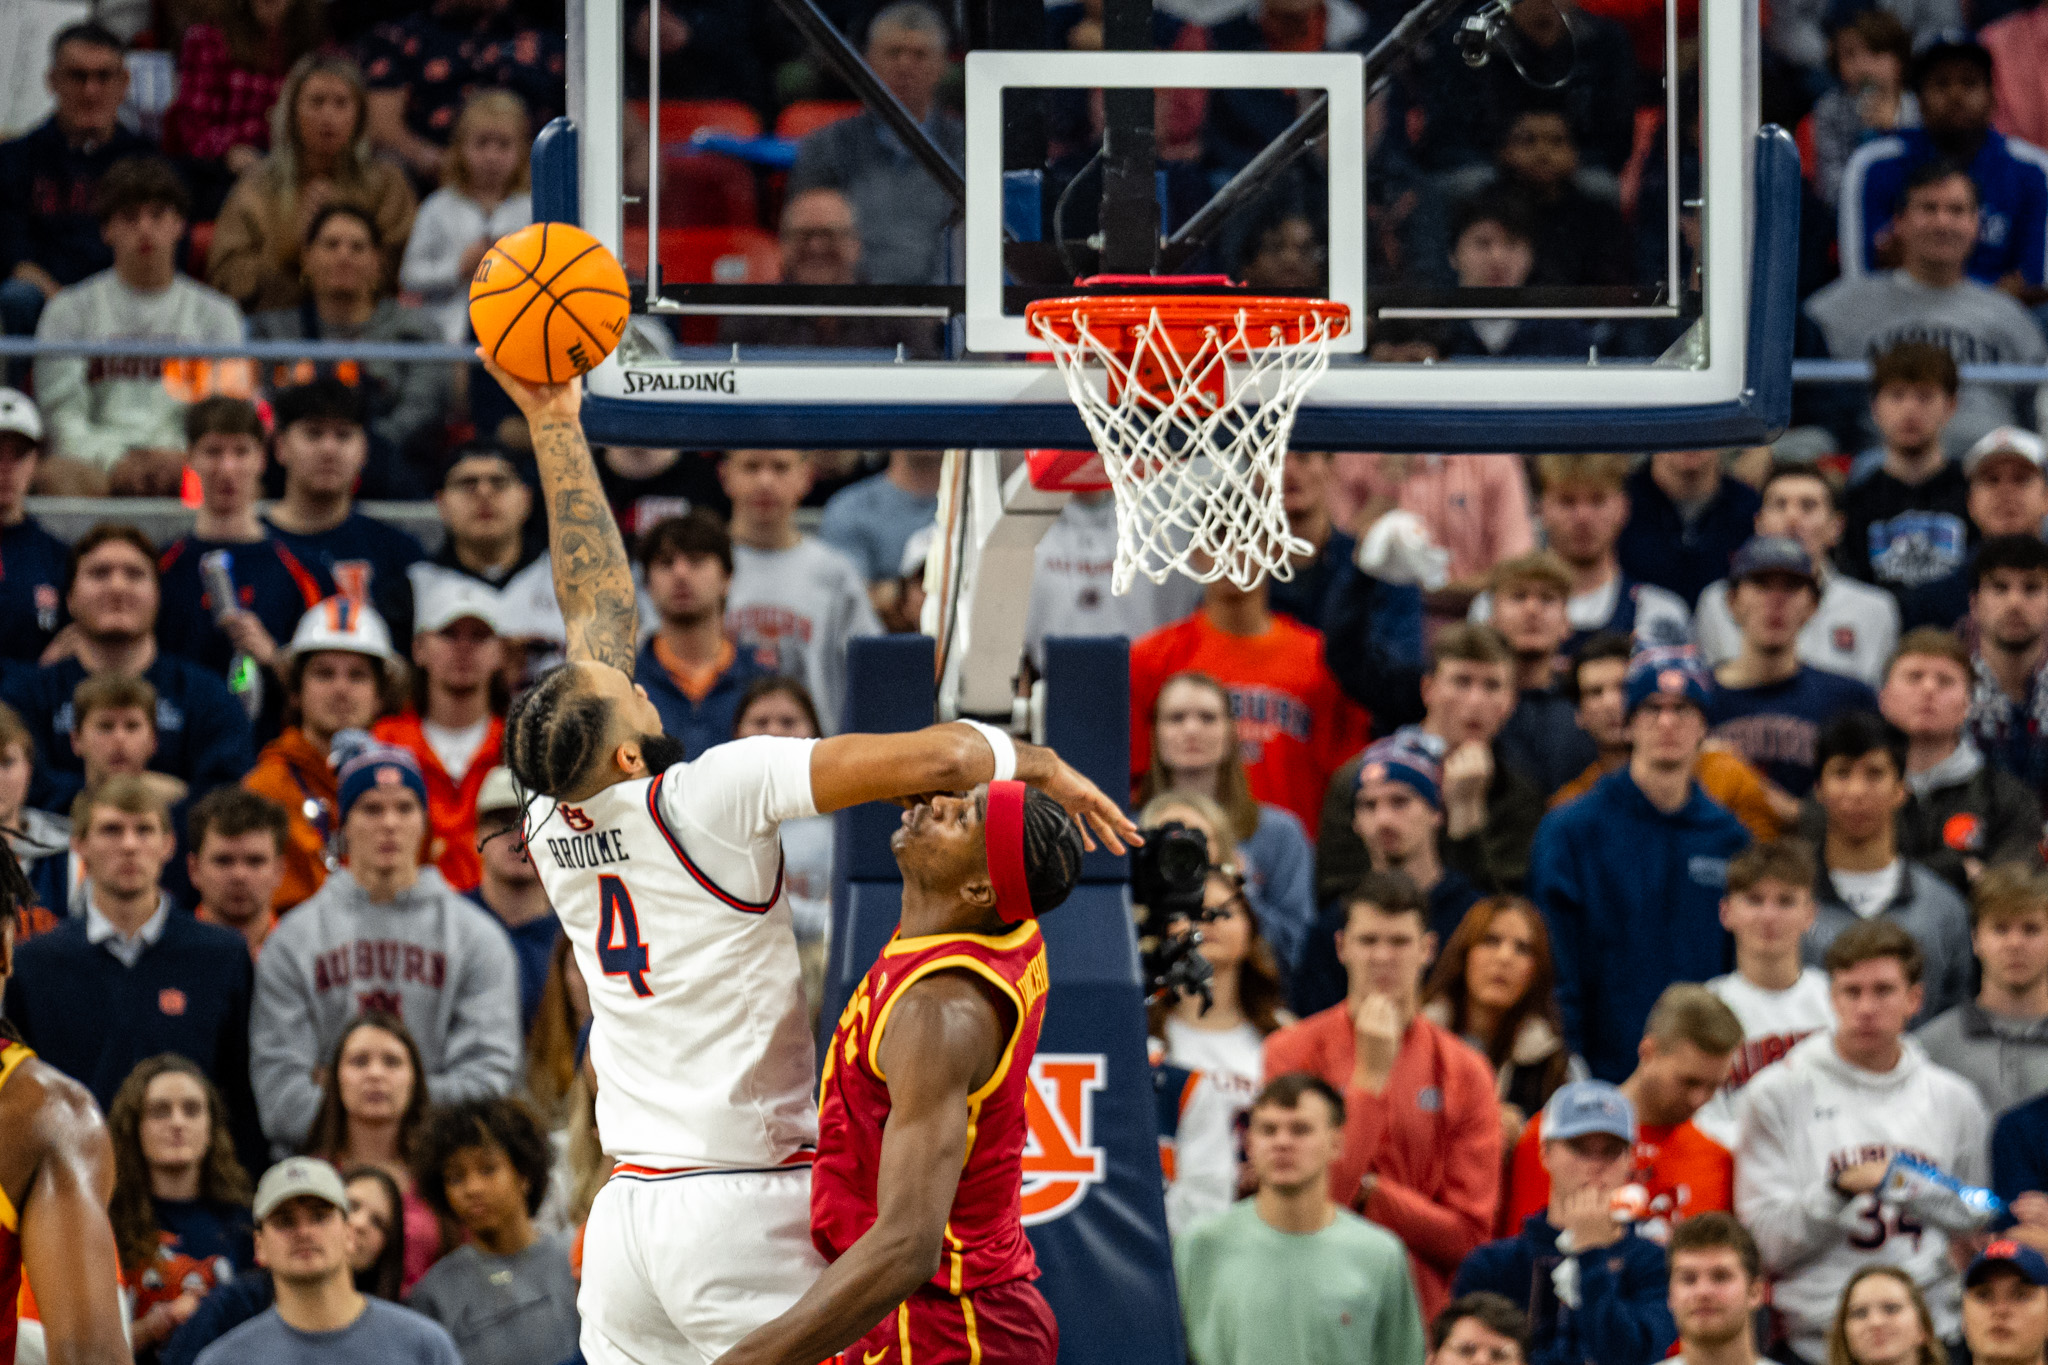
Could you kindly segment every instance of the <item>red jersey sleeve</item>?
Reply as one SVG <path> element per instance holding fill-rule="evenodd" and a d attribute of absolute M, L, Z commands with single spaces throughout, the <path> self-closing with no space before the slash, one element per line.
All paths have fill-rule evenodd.
<path fill-rule="evenodd" d="M 1515 1235 L 1527 1217 L 1548 1208 L 1549 1180 L 1541 1161 L 1541 1113 L 1530 1118 L 1514 1149 L 1510 1164 L 1509 1183 L 1502 1202 L 1501 1233 L 1508 1236 Z"/>

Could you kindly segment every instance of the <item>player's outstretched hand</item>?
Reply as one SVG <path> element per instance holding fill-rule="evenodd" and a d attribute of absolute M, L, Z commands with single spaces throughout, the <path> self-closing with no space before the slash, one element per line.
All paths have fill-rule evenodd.
<path fill-rule="evenodd" d="M 544 417 L 575 419 L 580 415 L 581 391 L 580 375 L 563 383 L 534 385 L 516 378 L 504 370 L 480 345 L 476 353 L 485 370 L 505 391 L 530 423 Z"/>
<path fill-rule="evenodd" d="M 1143 842 L 1137 827 L 1127 814 L 1085 777 L 1063 760 L 1055 759 L 1056 771 L 1042 789 L 1060 803 L 1080 824 L 1085 848 L 1092 850 L 1096 847 L 1095 835 L 1112 851 L 1118 855 Z"/>

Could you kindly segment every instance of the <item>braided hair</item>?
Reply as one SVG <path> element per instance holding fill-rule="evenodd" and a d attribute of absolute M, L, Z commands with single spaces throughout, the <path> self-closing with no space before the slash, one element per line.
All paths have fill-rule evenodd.
<path fill-rule="evenodd" d="M 1079 880 L 1084 847 L 1080 828 L 1058 801 L 1033 787 L 1026 790 L 1024 806 L 1024 854 L 1026 883 L 1033 912 L 1041 916 L 1062 904 Z"/>
<path fill-rule="evenodd" d="M 611 707 L 605 699 L 578 687 L 578 673 L 572 664 L 562 664 L 544 673 L 508 710 L 504 732 L 504 758 L 513 775 L 524 788 L 559 799 L 579 786 L 602 756 L 610 731 Z"/>
<path fill-rule="evenodd" d="M 0 836 L 0 937 L 17 937 L 23 930 L 20 924 L 21 917 L 37 904 L 38 899 L 7 839 Z M 24 1041 L 18 1031 L 5 1017 L 0 1017 L 0 1042 L 20 1043 Z"/>

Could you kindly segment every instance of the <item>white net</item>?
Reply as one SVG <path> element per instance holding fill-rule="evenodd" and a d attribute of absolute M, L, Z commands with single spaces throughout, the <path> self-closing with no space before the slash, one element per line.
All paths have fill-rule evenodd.
<path fill-rule="evenodd" d="M 1113 488 L 1119 536 L 1111 591 L 1126 594 L 1138 573 L 1159 584 L 1176 570 L 1204 583 L 1223 577 L 1249 591 L 1262 577 L 1291 578 L 1291 556 L 1312 554 L 1314 547 L 1290 533 L 1282 499 L 1282 469 L 1295 416 L 1304 393 L 1327 367 L 1329 342 L 1347 327 L 1344 308 L 1307 303 L 1286 322 L 1248 316 L 1246 309 L 1199 324 L 1165 323 L 1157 306 L 1140 322 L 1090 328 L 1090 299 L 1032 306 L 1030 321 L 1048 346 L 1085 421 Z"/>

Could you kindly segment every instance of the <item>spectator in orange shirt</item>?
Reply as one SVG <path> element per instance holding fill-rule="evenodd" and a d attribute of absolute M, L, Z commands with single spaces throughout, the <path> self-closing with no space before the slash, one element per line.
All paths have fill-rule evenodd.
<path fill-rule="evenodd" d="M 474 579 L 449 575 L 423 580 L 417 589 L 413 661 L 415 665 L 412 705 L 374 725 L 374 737 L 410 751 L 419 762 L 426 784 L 433 857 L 444 878 L 458 891 L 470 892 L 482 878 L 482 864 L 476 845 L 478 792 L 502 750 L 505 652 L 499 630 L 501 607 L 499 596 Z"/>
<path fill-rule="evenodd" d="M 284 807 L 290 821 L 282 877 L 274 904 L 280 915 L 313 894 L 324 883 L 329 869 L 329 841 L 338 826 L 338 782 L 328 752 L 334 736 L 346 729 L 366 729 L 393 704 L 407 673 L 380 615 L 346 596 L 335 596 L 309 611 L 301 620 L 280 663 L 292 724 L 263 749 L 242 785 Z"/>
<path fill-rule="evenodd" d="M 1460 623 L 1440 631 L 1431 648 L 1432 662 L 1421 688 L 1426 713 L 1420 725 L 1400 732 L 1415 736 L 1441 766 L 1440 790 L 1444 824 L 1439 836 L 1439 854 L 1444 865 L 1462 874 L 1482 894 L 1513 894 L 1522 889 L 1535 830 L 1545 810 L 1541 791 L 1502 757 L 1501 730 L 1516 705 L 1515 656 L 1506 639 L 1493 627 Z M 1325 901 L 1344 894 L 1368 868 L 1368 854 L 1354 826 L 1357 777 L 1363 754 L 1339 770 L 1327 789 L 1319 824 L 1316 875 L 1318 893 Z"/>
<path fill-rule="evenodd" d="M 1627 765 L 1632 750 L 1624 713 L 1624 682 L 1633 648 L 1631 641 L 1619 632 L 1604 632 L 1589 639 L 1577 652 L 1563 679 L 1563 691 L 1576 705 L 1579 726 L 1596 741 L 1600 756 L 1576 778 L 1558 790 L 1549 802 L 1552 810 L 1586 794 L 1602 778 Z M 1702 749 L 1694 764 L 1693 776 L 1710 798 L 1733 813 L 1759 842 L 1773 841 L 1799 817 L 1799 804 L 1773 792 L 1760 774 L 1739 757 L 1722 749 Z"/>
<path fill-rule="evenodd" d="M 1447 1303 L 1458 1264 L 1491 1232 L 1499 1193 L 1502 1137 L 1491 1066 L 1469 1045 L 1419 1013 L 1421 973 L 1436 950 L 1422 897 L 1404 875 L 1371 873 L 1351 896 L 1340 952 L 1350 979 L 1346 1000 L 1269 1036 L 1264 1047 L 1267 1078 L 1305 1070 L 1343 1092 L 1345 1105 L 1343 1150 L 1329 1172 L 1332 1198 L 1393 1232 L 1407 1247 L 1422 1315 L 1430 1318 Z"/>
<path fill-rule="evenodd" d="M 1369 733 L 1367 713 L 1343 695 L 1323 663 L 1323 635 L 1271 610 L 1267 580 L 1248 591 L 1220 579 L 1207 585 L 1202 607 L 1191 616 L 1135 641 L 1129 656 L 1133 787 L 1151 767 L 1152 711 L 1160 689 L 1171 675 L 1192 671 L 1206 674 L 1228 688 L 1252 798 L 1293 811 L 1306 826 L 1315 821 L 1333 771 L 1363 748 Z"/>
<path fill-rule="evenodd" d="M 1667 988 L 1651 1010 L 1640 1045 L 1636 1070 L 1618 1086 L 1633 1106 L 1637 1119 L 1631 1184 L 1643 1190 L 1635 1214 L 1638 1233 L 1660 1244 L 1668 1238 L 1671 1226 L 1697 1213 L 1732 1209 L 1733 1169 L 1731 1152 L 1698 1130 L 1691 1118 L 1722 1086 L 1744 1037 L 1742 1027 L 1732 1010 L 1704 986 L 1681 982 Z M 1542 1161 L 1542 1114 L 1526 1127 L 1513 1155 L 1503 1226 L 1512 1230 L 1550 1203 L 1550 1180 Z"/>

